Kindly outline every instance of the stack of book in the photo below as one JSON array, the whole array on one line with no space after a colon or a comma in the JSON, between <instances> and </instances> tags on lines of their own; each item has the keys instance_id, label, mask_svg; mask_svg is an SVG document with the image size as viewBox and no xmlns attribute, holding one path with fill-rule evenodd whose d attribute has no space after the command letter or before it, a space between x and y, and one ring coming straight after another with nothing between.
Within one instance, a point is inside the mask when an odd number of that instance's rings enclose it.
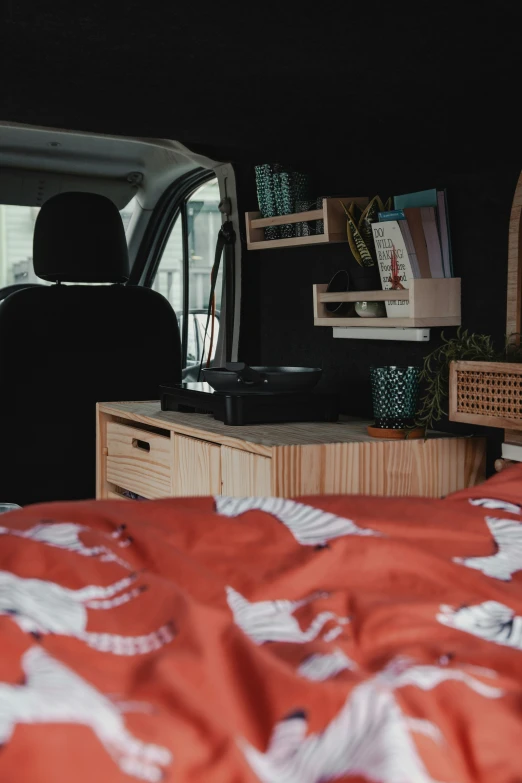
<instances>
[{"instance_id":1,"label":"stack of book","mask_svg":"<svg viewBox=\"0 0 522 783\"><path fill-rule=\"evenodd\" d=\"M447 207L446 191L433 189L394 197L394 210L379 213L379 222L372 224L377 259L383 291L392 288L392 257L394 251L397 262L398 275L401 285L407 289L412 278L442 278L453 277L453 268ZM400 301L386 301L386 309L388 317L409 317L409 303L407 299Z\"/></svg>"}]
</instances>

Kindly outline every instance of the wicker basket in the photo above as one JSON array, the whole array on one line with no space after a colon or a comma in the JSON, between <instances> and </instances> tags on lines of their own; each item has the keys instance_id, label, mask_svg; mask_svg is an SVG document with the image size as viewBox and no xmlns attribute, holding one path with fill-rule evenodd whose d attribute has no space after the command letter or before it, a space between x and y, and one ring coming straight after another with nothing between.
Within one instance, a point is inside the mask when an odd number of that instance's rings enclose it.
<instances>
[{"instance_id":1,"label":"wicker basket","mask_svg":"<svg viewBox=\"0 0 522 783\"><path fill-rule=\"evenodd\" d=\"M522 364L508 363L460 361L452 363L450 370L449 399L449 418L453 421L514 430L522 430Z\"/></svg>"}]
</instances>

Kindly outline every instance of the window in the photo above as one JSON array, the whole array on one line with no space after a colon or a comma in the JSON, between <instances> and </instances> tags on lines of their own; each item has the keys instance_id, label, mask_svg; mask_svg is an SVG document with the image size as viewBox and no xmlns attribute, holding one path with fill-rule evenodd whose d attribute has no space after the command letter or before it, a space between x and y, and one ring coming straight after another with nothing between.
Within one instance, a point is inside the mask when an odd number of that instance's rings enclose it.
<instances>
[{"instance_id":1,"label":"window","mask_svg":"<svg viewBox=\"0 0 522 783\"><path fill-rule=\"evenodd\" d=\"M33 207L1 204L0 209L0 288L14 284L29 283L48 284L35 275L32 262L33 252L33 238L36 219L39 211L39 207ZM131 218L135 202L134 198L120 213L126 228Z\"/></svg>"},{"instance_id":2,"label":"window","mask_svg":"<svg viewBox=\"0 0 522 783\"><path fill-rule=\"evenodd\" d=\"M34 228L39 209L34 207L10 205L0 205L0 287L21 283L44 283L34 273L32 261Z\"/></svg>"},{"instance_id":3,"label":"window","mask_svg":"<svg viewBox=\"0 0 522 783\"><path fill-rule=\"evenodd\" d=\"M184 302L188 307L188 328L185 367L199 364L203 356L207 357L210 348L211 326L205 338L205 329L211 286L211 272L214 262L217 239L222 220L218 207L220 199L218 181L214 178L200 186L186 201L183 208L172 229L159 263L152 287L169 300L178 317L181 331L183 326ZM223 265L221 265L215 291L216 301L216 319L214 323L212 359L215 353L219 327L219 313L221 305ZM183 291L184 268L184 247L183 226L184 222L187 228L188 295Z\"/></svg>"}]
</instances>

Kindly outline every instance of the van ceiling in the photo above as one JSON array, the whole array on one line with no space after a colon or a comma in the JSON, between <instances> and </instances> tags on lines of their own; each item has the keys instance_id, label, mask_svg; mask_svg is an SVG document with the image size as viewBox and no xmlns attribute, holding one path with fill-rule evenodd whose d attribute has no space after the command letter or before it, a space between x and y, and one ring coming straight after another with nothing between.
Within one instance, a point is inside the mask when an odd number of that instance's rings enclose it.
<instances>
[{"instance_id":1,"label":"van ceiling","mask_svg":"<svg viewBox=\"0 0 522 783\"><path fill-rule=\"evenodd\" d=\"M64 191L88 191L107 195L121 210L136 194L139 185L139 199L142 207L152 209L163 192L173 180L198 167L214 168L214 161L189 151L178 142L150 139L122 138L0 123L0 202L30 206L40 206L50 197Z\"/></svg>"},{"instance_id":2,"label":"van ceiling","mask_svg":"<svg viewBox=\"0 0 522 783\"><path fill-rule=\"evenodd\" d=\"M159 3L139 1L71 0L9 0L2 5L2 81L0 119L120 135L173 138L216 159L255 161L263 159L316 159L352 161L359 166L364 159L413 158L468 161L514 157L521 148L516 120L520 77L520 27L522 4L509 0L469 4L439 0L435 3L356 3L348 1L329 3Z\"/></svg>"}]
</instances>

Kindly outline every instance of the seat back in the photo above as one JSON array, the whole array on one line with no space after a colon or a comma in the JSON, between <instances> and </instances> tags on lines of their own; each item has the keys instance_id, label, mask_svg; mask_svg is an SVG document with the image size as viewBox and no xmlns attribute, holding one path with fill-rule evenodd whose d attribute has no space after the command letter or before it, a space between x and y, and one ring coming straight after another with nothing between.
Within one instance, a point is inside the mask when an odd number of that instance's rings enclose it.
<instances>
[{"instance_id":1,"label":"seat back","mask_svg":"<svg viewBox=\"0 0 522 783\"><path fill-rule=\"evenodd\" d=\"M0 499L25 505L36 502L93 498L95 494L96 401L158 399L160 383L181 381L181 350L177 318L167 299L150 289L120 285L128 276L127 248L120 214L110 200L91 194L68 193L54 197L42 207L35 230L34 261L36 274L44 279L58 281L58 285L21 290L0 303L0 433L3 457L0 472ZM92 285L62 285L66 282L88 282ZM91 283L118 283L113 285L95 285Z\"/></svg>"}]
</instances>

